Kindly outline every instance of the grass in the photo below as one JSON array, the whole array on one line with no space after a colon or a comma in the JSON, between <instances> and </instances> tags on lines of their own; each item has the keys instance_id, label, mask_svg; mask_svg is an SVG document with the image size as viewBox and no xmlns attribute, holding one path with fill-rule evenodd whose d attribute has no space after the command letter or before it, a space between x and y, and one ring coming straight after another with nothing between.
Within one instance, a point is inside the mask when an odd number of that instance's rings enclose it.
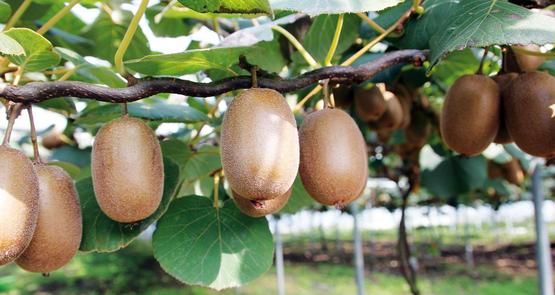
<instances>
[{"instance_id":1,"label":"grass","mask_svg":"<svg viewBox=\"0 0 555 295\"><path fill-rule=\"evenodd\" d=\"M205 288L184 286L164 273L153 259L149 245L136 241L132 246L116 253L106 254L81 254L62 270L52 273L49 277L23 272L13 264L0 269L0 293L15 294L142 294L171 295L175 294L198 295L232 294L259 295L277 294L274 268L256 280L240 288L217 292ZM418 281L422 294L447 294L451 295L466 294L486 295L501 294L534 294L536 289L536 277L532 274L522 274L515 276L500 273L493 267L478 267L472 276L465 274L464 265L447 265L444 273L439 275L420 274ZM298 295L321 294L337 295L356 294L356 286L354 280L354 271L351 266L326 263L308 264L286 263L286 293ZM396 274L380 273L366 273L365 288L367 294L393 295L410 294L403 278Z\"/></svg>"}]
</instances>

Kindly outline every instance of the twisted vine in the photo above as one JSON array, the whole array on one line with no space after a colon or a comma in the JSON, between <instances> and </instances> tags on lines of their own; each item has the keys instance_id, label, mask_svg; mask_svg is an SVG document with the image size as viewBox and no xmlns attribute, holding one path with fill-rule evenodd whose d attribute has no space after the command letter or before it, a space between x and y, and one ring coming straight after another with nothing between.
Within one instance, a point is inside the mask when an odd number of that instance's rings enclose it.
<instances>
[{"instance_id":1,"label":"twisted vine","mask_svg":"<svg viewBox=\"0 0 555 295\"><path fill-rule=\"evenodd\" d=\"M251 76L238 76L207 83L201 83L175 78L158 78L150 77L138 79L126 88L111 88L94 84L75 81L34 82L21 86L5 85L0 88L0 97L16 103L36 103L59 97L72 97L117 103L122 103L136 101L160 93L171 93L199 97L206 97L220 95L234 90L250 88L252 84ZM401 50L388 53L373 61L356 67L350 66L331 66L318 69L308 72L294 78L286 79L258 78L258 87L270 88L283 93L299 90L323 80L328 79L335 83L359 83L370 79L380 72L394 65L409 63L420 65L427 58L428 50L414 50Z\"/></svg>"}]
</instances>

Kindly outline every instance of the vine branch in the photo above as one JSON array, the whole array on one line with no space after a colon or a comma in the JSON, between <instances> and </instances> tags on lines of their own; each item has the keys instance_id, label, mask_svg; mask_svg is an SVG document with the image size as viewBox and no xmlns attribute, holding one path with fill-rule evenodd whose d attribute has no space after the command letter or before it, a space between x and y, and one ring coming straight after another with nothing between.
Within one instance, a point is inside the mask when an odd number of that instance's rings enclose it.
<instances>
[{"instance_id":1,"label":"vine branch","mask_svg":"<svg viewBox=\"0 0 555 295\"><path fill-rule=\"evenodd\" d=\"M206 97L220 95L234 90L250 88L252 84L252 76L238 76L207 83L201 83L175 78L154 78L150 77L138 79L136 84L123 88L113 88L87 83L75 81L34 82L22 86L6 85L0 86L0 96L12 102L31 103L36 103L59 97L72 97L117 103L132 102L161 93L171 93L199 97ZM326 79L336 83L360 83L370 79L380 72L391 66L404 63L411 63L420 64L429 55L427 50L400 50L385 54L380 58L357 67L347 66L333 66L317 69L303 74L295 78L289 79L281 79L259 78L258 83L259 87L273 89L282 93L290 92L302 89Z\"/></svg>"}]
</instances>

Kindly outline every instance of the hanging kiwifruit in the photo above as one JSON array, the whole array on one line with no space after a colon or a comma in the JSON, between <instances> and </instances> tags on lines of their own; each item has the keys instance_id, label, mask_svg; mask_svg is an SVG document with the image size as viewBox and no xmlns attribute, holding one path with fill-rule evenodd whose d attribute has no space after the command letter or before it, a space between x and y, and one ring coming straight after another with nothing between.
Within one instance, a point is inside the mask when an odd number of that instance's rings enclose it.
<instances>
[{"instance_id":1,"label":"hanging kiwifruit","mask_svg":"<svg viewBox=\"0 0 555 295\"><path fill-rule=\"evenodd\" d=\"M368 122L372 122L377 120L383 115L386 110L387 104L382 93L382 89L379 88L381 87L376 85L372 85L361 88L356 89L354 92L354 96L355 110L357 114L363 121Z\"/></svg>"},{"instance_id":2,"label":"hanging kiwifruit","mask_svg":"<svg viewBox=\"0 0 555 295\"><path fill-rule=\"evenodd\" d=\"M502 164L504 178L509 182L518 186L522 185L524 181L524 172L522 168L518 159L514 158L512 158L509 162Z\"/></svg>"},{"instance_id":3,"label":"hanging kiwifruit","mask_svg":"<svg viewBox=\"0 0 555 295\"><path fill-rule=\"evenodd\" d=\"M500 120L500 124L498 132L494 140L495 143L501 144L505 144L512 143L513 141L508 132L505 121L504 102L504 98L506 91L508 87L517 76L518 78L518 74L514 73L506 73L498 75L490 77L498 84L501 96L500 104L501 102Z\"/></svg>"},{"instance_id":4,"label":"hanging kiwifruit","mask_svg":"<svg viewBox=\"0 0 555 295\"><path fill-rule=\"evenodd\" d=\"M13 261L22 254L29 244L33 236L38 215L39 199L39 186L36 172L31 161L21 152L4 145L0 145L0 259L0 266Z\"/></svg>"},{"instance_id":5,"label":"hanging kiwifruit","mask_svg":"<svg viewBox=\"0 0 555 295\"><path fill-rule=\"evenodd\" d=\"M324 109L307 116L299 131L301 158L299 173L304 186L309 194L317 201L326 205L344 206L360 196L365 187L367 179L367 163L368 159L365 141L357 125L349 115L343 111L335 109Z\"/></svg>"},{"instance_id":6,"label":"hanging kiwifruit","mask_svg":"<svg viewBox=\"0 0 555 295\"><path fill-rule=\"evenodd\" d=\"M233 191L233 198L236 205L243 213L249 216L254 217L261 217L266 215L275 213L281 210L287 203L291 194L292 188L284 194L273 199L267 200L250 200L241 196Z\"/></svg>"},{"instance_id":7,"label":"hanging kiwifruit","mask_svg":"<svg viewBox=\"0 0 555 295\"><path fill-rule=\"evenodd\" d=\"M426 113L421 110L417 109L413 109L411 114L412 119L410 125L404 129L405 133L405 142L399 145L394 145L395 152L403 158L414 157L415 154L418 154L421 149L426 145L428 138L431 134L433 130L433 125L430 119Z\"/></svg>"},{"instance_id":8,"label":"hanging kiwifruit","mask_svg":"<svg viewBox=\"0 0 555 295\"><path fill-rule=\"evenodd\" d=\"M252 200L266 200L276 198L286 193L292 185L296 176L299 165L299 141L296 123L295 119L283 96L278 92L270 89L254 88L244 92L233 100L224 116L221 131L221 151L222 165L227 179L232 189L245 198Z\"/></svg>"},{"instance_id":9,"label":"hanging kiwifruit","mask_svg":"<svg viewBox=\"0 0 555 295\"><path fill-rule=\"evenodd\" d=\"M517 146L527 153L535 156L549 158L555 157L555 78L545 72L526 72L516 78L507 90L505 98L505 114L506 118L510 118L506 122L509 133Z\"/></svg>"},{"instance_id":10,"label":"hanging kiwifruit","mask_svg":"<svg viewBox=\"0 0 555 295\"><path fill-rule=\"evenodd\" d=\"M55 130L52 130L44 136L42 138L42 143L43 147L49 150L55 149L63 146L67 144L63 139L62 136L65 136L59 132Z\"/></svg>"},{"instance_id":11,"label":"hanging kiwifruit","mask_svg":"<svg viewBox=\"0 0 555 295\"><path fill-rule=\"evenodd\" d=\"M76 254L80 245L82 234L82 221L78 195L72 179L62 168L40 164L36 166L39 183L39 215L36 228L30 244L16 262L19 266L28 271L43 273L49 273L66 265Z\"/></svg>"},{"instance_id":12,"label":"hanging kiwifruit","mask_svg":"<svg viewBox=\"0 0 555 295\"><path fill-rule=\"evenodd\" d=\"M518 52L518 50L513 50L517 62L519 66L522 71L532 71L537 70L539 66L545 62L546 58L542 56L537 56ZM529 51L540 52L540 47L535 44L530 44L526 45L518 45L513 47L525 49Z\"/></svg>"},{"instance_id":13,"label":"hanging kiwifruit","mask_svg":"<svg viewBox=\"0 0 555 295\"><path fill-rule=\"evenodd\" d=\"M402 129L406 128L410 125L411 119L411 113L413 101L413 93L405 85L401 84L397 84L392 91L398 98L402 109L402 121L398 127Z\"/></svg>"},{"instance_id":14,"label":"hanging kiwifruit","mask_svg":"<svg viewBox=\"0 0 555 295\"><path fill-rule=\"evenodd\" d=\"M370 126L374 127L377 130L391 131L400 128L404 121L403 116L403 108L398 97L390 91L384 91L383 95L387 105L385 111L378 121L377 121Z\"/></svg>"},{"instance_id":15,"label":"hanging kiwifruit","mask_svg":"<svg viewBox=\"0 0 555 295\"><path fill-rule=\"evenodd\" d=\"M336 85L335 87L331 87L334 99L335 107L343 109L348 109L351 105L353 101L353 89L351 86L345 85L339 84L341 85Z\"/></svg>"},{"instance_id":16,"label":"hanging kiwifruit","mask_svg":"<svg viewBox=\"0 0 555 295\"><path fill-rule=\"evenodd\" d=\"M122 223L130 223L142 220L151 215L158 207L162 198L164 181L164 174L162 157L160 145L152 129L141 120L126 115L109 123L101 128L95 138L91 158L92 176L94 189L97 201L101 209L109 218Z\"/></svg>"},{"instance_id":17,"label":"hanging kiwifruit","mask_svg":"<svg viewBox=\"0 0 555 295\"><path fill-rule=\"evenodd\" d=\"M451 149L461 154L468 156L477 155L487 148L493 141L498 131L500 122L500 92L498 86L491 78L481 75L466 75L457 79L448 91L444 103L440 122L441 134L444 141Z\"/></svg>"}]
</instances>

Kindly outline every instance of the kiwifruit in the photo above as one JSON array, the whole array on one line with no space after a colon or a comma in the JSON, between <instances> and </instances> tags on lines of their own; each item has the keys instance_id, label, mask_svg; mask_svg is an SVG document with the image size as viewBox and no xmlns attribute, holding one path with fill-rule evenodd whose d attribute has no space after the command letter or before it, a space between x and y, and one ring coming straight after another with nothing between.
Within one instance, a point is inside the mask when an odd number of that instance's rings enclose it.
<instances>
[{"instance_id":1,"label":"kiwifruit","mask_svg":"<svg viewBox=\"0 0 555 295\"><path fill-rule=\"evenodd\" d=\"M63 135L59 132L54 130L48 133L44 136L42 138L42 143L43 147L49 150L55 149L63 146L67 144L62 138Z\"/></svg>"},{"instance_id":2,"label":"kiwifruit","mask_svg":"<svg viewBox=\"0 0 555 295\"><path fill-rule=\"evenodd\" d=\"M504 178L509 182L518 186L522 185L524 181L524 172L520 165L520 164L517 158L512 158L509 162L502 164Z\"/></svg>"},{"instance_id":3,"label":"kiwifruit","mask_svg":"<svg viewBox=\"0 0 555 295\"><path fill-rule=\"evenodd\" d=\"M411 112L413 101L412 94L408 88L402 84L398 84L392 92L397 96L401 105L403 114L402 117L402 122L400 123L399 128L406 128L410 125L411 119Z\"/></svg>"},{"instance_id":4,"label":"kiwifruit","mask_svg":"<svg viewBox=\"0 0 555 295\"><path fill-rule=\"evenodd\" d=\"M525 152L532 155L540 157L550 158L555 157L555 78L548 74L543 72L534 71L525 73L516 78L506 91L505 102L505 116L510 119L506 120L507 128L516 145Z\"/></svg>"},{"instance_id":5,"label":"kiwifruit","mask_svg":"<svg viewBox=\"0 0 555 295\"><path fill-rule=\"evenodd\" d=\"M335 107L343 109L348 109L351 105L353 101L353 90L351 86L343 85L340 84L333 87L331 87L334 99Z\"/></svg>"},{"instance_id":6,"label":"kiwifruit","mask_svg":"<svg viewBox=\"0 0 555 295\"><path fill-rule=\"evenodd\" d=\"M487 163L487 170L488 178L493 179L499 178L503 178L504 173L501 164L499 164L491 160L488 160Z\"/></svg>"},{"instance_id":7,"label":"kiwifruit","mask_svg":"<svg viewBox=\"0 0 555 295\"><path fill-rule=\"evenodd\" d=\"M487 148L493 141L498 131L500 122L500 92L498 86L491 78L481 75L464 75L456 80L447 93L444 102L440 124L441 134L445 143L453 150L461 154L468 156L477 155Z\"/></svg>"},{"instance_id":8,"label":"kiwifruit","mask_svg":"<svg viewBox=\"0 0 555 295\"><path fill-rule=\"evenodd\" d=\"M295 119L283 96L278 92L270 89L254 88L244 92L233 100L224 116L221 131L221 151L222 165L226 176L231 188L245 198L252 200L266 200L276 198L286 193L292 185L296 176L299 165L299 142L297 128Z\"/></svg>"},{"instance_id":9,"label":"kiwifruit","mask_svg":"<svg viewBox=\"0 0 555 295\"><path fill-rule=\"evenodd\" d=\"M537 70L539 66L545 62L546 58L542 56L537 56L531 55L524 53L520 53L515 50L514 52L516 60L522 71L532 71ZM526 45L518 45L513 47L525 49L531 51L540 52L540 47L535 44L530 44Z\"/></svg>"},{"instance_id":10,"label":"kiwifruit","mask_svg":"<svg viewBox=\"0 0 555 295\"><path fill-rule=\"evenodd\" d=\"M386 110L383 114L378 121L377 121L372 125L378 130L392 130L399 129L404 122L403 115L403 108L398 97L390 91L384 91L383 95L387 105Z\"/></svg>"},{"instance_id":11,"label":"kiwifruit","mask_svg":"<svg viewBox=\"0 0 555 295\"><path fill-rule=\"evenodd\" d=\"M419 154L420 149L426 145L428 138L431 134L433 130L433 126L430 118L423 111L413 110L411 115L412 119L409 126L405 130L405 143L395 146L395 152L403 158L409 158Z\"/></svg>"},{"instance_id":12,"label":"kiwifruit","mask_svg":"<svg viewBox=\"0 0 555 295\"><path fill-rule=\"evenodd\" d=\"M160 145L152 129L141 120L126 115L109 123L101 128L95 138L91 158L92 176L94 189L97 201L101 209L109 218L122 223L130 223L142 220L148 217L158 208L163 194L164 176L163 163Z\"/></svg>"},{"instance_id":13,"label":"kiwifruit","mask_svg":"<svg viewBox=\"0 0 555 295\"><path fill-rule=\"evenodd\" d=\"M326 205L344 206L360 196L365 187L368 173L368 159L365 141L358 127L352 118L346 112L336 109L325 109L309 114L303 123L299 131L301 159L299 172L304 186L309 194L317 201Z\"/></svg>"},{"instance_id":14,"label":"kiwifruit","mask_svg":"<svg viewBox=\"0 0 555 295\"><path fill-rule=\"evenodd\" d=\"M82 234L82 219L78 196L72 178L60 167L45 165L41 164L36 166L39 183L39 214L35 231L32 239L28 247L16 261L19 266L27 271L43 273L49 273L66 265L76 254L80 245Z\"/></svg>"},{"instance_id":15,"label":"kiwifruit","mask_svg":"<svg viewBox=\"0 0 555 295\"><path fill-rule=\"evenodd\" d=\"M383 115L386 110L387 104L382 93L382 91L377 85L373 85L370 87L359 88L354 91L354 96L355 110L357 114L363 121L368 122L376 121Z\"/></svg>"},{"instance_id":16,"label":"kiwifruit","mask_svg":"<svg viewBox=\"0 0 555 295\"><path fill-rule=\"evenodd\" d=\"M519 75L515 73L507 73L505 74L497 75L491 77L498 85L501 95L501 101L500 124L498 132L494 140L495 143L501 144L505 144L512 143L513 141L508 132L505 121L504 108L504 98L506 90L515 78Z\"/></svg>"},{"instance_id":17,"label":"kiwifruit","mask_svg":"<svg viewBox=\"0 0 555 295\"><path fill-rule=\"evenodd\" d=\"M4 265L13 261L22 254L29 244L33 236L38 215L39 205L39 188L37 176L35 169L31 161L21 152L15 149L2 145L0 148L0 258L0 265Z\"/></svg>"},{"instance_id":18,"label":"kiwifruit","mask_svg":"<svg viewBox=\"0 0 555 295\"><path fill-rule=\"evenodd\" d=\"M267 200L250 200L241 196L233 191L233 198L237 207L245 214L252 217L261 217L266 215L275 213L281 210L287 203L291 194L292 188L284 194L273 199Z\"/></svg>"}]
</instances>

